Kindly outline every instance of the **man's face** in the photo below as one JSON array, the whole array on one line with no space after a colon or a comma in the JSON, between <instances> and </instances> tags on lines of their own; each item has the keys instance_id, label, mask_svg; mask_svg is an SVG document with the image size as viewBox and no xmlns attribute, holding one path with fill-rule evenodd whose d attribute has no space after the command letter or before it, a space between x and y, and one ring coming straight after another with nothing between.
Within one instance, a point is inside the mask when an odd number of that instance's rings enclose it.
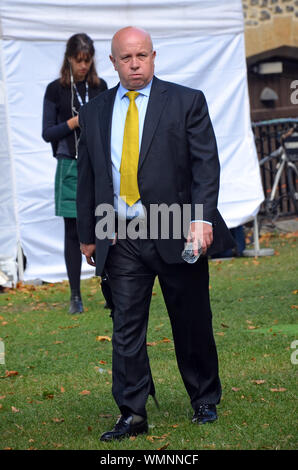
<instances>
[{"instance_id":1,"label":"man's face","mask_svg":"<svg viewBox=\"0 0 298 470\"><path fill-rule=\"evenodd\" d=\"M152 79L154 72L154 61L156 52L152 50L152 45L150 36L138 30L132 29L118 32L113 41L112 55L110 57L115 69L118 73L122 85L129 90L136 90L144 88Z\"/></svg>"}]
</instances>

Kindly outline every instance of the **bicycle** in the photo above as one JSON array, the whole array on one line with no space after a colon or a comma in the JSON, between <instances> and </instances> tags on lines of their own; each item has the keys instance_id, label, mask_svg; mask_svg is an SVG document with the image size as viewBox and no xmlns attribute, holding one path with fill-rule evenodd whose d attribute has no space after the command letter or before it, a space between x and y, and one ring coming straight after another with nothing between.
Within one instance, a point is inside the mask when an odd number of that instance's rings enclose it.
<instances>
[{"instance_id":1,"label":"bicycle","mask_svg":"<svg viewBox=\"0 0 298 470\"><path fill-rule=\"evenodd\" d=\"M269 170L272 182L271 190L266 195L258 215L259 219L259 226L264 219L271 219L273 225L280 214L280 209L284 198L291 203L296 215L298 215L298 130L298 126L296 125L280 136L280 147L259 161L260 168L264 170L265 175ZM277 164L272 169L272 160L278 159ZM285 178L286 183L282 185L282 178Z\"/></svg>"},{"instance_id":2,"label":"bicycle","mask_svg":"<svg viewBox=\"0 0 298 470\"><path fill-rule=\"evenodd\" d=\"M280 145L277 149L261 159L259 162L260 168L263 172L264 191L266 195L264 200L258 213L254 218L251 233L251 221L245 226L248 230L247 239L250 239L254 249L248 248L243 251L243 255L251 257L264 256L270 256L274 255L274 249L270 248L261 248L259 236L261 232L262 225L267 225L268 230L279 228L274 224L280 215L280 209L285 198L292 206L296 215L298 214L298 170L297 166L298 160L298 130L297 119L295 119L295 123L290 129L286 131L279 137ZM255 124L255 126L282 123L283 119L277 120L265 121ZM270 191L266 191L266 183L269 180ZM271 221L271 227L267 223L269 218ZM275 159L277 159L277 164L273 166ZM288 119L285 120L288 124Z\"/></svg>"}]
</instances>

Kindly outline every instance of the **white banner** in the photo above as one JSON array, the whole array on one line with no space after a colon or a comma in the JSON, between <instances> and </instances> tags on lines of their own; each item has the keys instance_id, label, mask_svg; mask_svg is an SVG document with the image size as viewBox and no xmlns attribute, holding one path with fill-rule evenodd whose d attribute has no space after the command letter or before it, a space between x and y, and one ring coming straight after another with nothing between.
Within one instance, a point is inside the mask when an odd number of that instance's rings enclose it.
<instances>
[{"instance_id":1,"label":"white banner","mask_svg":"<svg viewBox=\"0 0 298 470\"><path fill-rule=\"evenodd\" d=\"M119 81L109 59L111 37L120 28L129 25L142 26L152 34L154 46L157 52L155 73L159 78L172 81L201 90L205 93L218 144L221 166L221 179L219 201L219 209L230 228L238 226L252 218L256 214L263 199L263 193L250 119L247 85L241 0L231 0L145 1L108 0L104 1L57 1L2 0L1 8L2 34L2 62L5 73L2 78L2 84L5 118L1 118L0 139L5 138L0 149L0 175L1 180L0 209L0 257L3 249L10 256L15 256L15 242L20 238L27 260L25 279L39 278L52 282L67 278L63 254L63 220L54 216L54 177L56 161L52 156L51 147L42 140L41 135L43 96L48 83L58 77L68 37L78 32L86 32L94 39L96 50L96 62L99 75L107 81L109 88ZM89 276L95 272L84 262L82 275Z\"/></svg>"}]
</instances>

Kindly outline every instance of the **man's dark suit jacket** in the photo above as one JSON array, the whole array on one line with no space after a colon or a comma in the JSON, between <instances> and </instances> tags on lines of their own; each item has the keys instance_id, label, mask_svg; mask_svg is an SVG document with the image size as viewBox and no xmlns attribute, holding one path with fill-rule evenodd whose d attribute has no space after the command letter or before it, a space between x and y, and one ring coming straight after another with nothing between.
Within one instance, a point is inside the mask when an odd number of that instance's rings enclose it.
<instances>
[{"instance_id":1,"label":"man's dark suit jacket","mask_svg":"<svg viewBox=\"0 0 298 470\"><path fill-rule=\"evenodd\" d=\"M216 142L204 94L200 91L160 80L154 76L145 119L139 159L138 182L141 200L149 215L150 204L192 204L192 218L194 218L194 204L204 204L203 219L213 223L213 242L207 254L218 253L234 245L234 241L217 208L219 184L219 163ZM81 109L79 119L81 129L78 162L77 215L78 230L80 242L87 244L96 243L96 273L101 276L110 243L108 239L98 240L95 235L95 226L100 217L95 217L95 209L100 204L114 204L111 156L111 127L113 107L118 85L93 99ZM157 250L164 261L171 264L183 262L180 256L186 240L171 238L167 240L159 238L154 240Z\"/></svg>"}]
</instances>

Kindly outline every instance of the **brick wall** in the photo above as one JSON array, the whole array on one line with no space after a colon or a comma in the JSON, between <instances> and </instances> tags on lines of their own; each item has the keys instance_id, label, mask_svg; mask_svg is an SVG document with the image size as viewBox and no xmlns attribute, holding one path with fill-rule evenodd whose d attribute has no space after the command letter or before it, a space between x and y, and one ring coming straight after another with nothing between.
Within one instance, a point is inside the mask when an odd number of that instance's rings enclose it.
<instances>
[{"instance_id":1,"label":"brick wall","mask_svg":"<svg viewBox=\"0 0 298 470\"><path fill-rule=\"evenodd\" d=\"M245 25L245 34L246 56L250 56L261 52L285 45L298 47L298 0L242 0Z\"/></svg>"}]
</instances>

